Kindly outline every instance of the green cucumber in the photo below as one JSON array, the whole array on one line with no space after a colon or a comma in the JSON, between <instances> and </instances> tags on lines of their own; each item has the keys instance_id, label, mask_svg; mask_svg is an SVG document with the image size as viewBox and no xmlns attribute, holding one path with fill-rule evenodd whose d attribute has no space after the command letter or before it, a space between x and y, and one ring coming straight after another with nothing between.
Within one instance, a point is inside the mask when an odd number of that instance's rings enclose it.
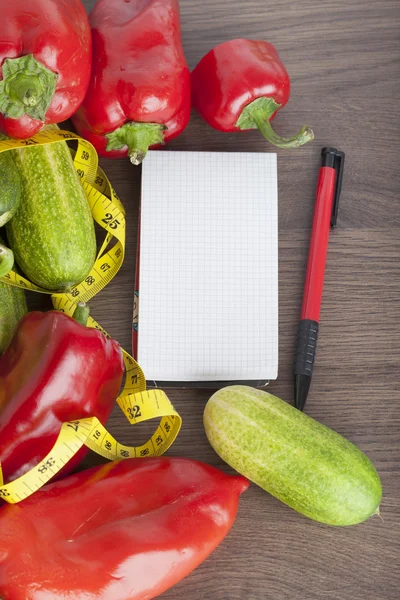
<instances>
[{"instance_id":1,"label":"green cucumber","mask_svg":"<svg viewBox=\"0 0 400 600\"><path fill-rule=\"evenodd\" d=\"M8 274L12 270L14 263L14 256L12 250L0 243L0 279Z\"/></svg>"},{"instance_id":2,"label":"green cucumber","mask_svg":"<svg viewBox=\"0 0 400 600\"><path fill-rule=\"evenodd\" d=\"M374 514L378 514L382 493L381 481L373 464L357 447L334 431L319 423L273 395L245 386L237 385L221 389L209 399L204 412L204 426L209 442L221 458L237 471L301 514L320 522L332 525L343 526L361 523Z\"/></svg>"},{"instance_id":3,"label":"green cucumber","mask_svg":"<svg viewBox=\"0 0 400 600\"><path fill-rule=\"evenodd\" d=\"M11 151L20 174L22 182L22 195L19 207L13 218L7 223L6 228L9 245L14 253L17 264L31 281L44 288L51 290L66 290L85 279L94 264L96 253L96 242L94 224L87 198L73 164L69 148L65 141L51 144L27 147L23 149Z\"/></svg>"},{"instance_id":4,"label":"green cucumber","mask_svg":"<svg viewBox=\"0 0 400 600\"><path fill-rule=\"evenodd\" d=\"M0 356L8 346L14 334L19 321L27 312L27 307L25 294L24 290L7 284L0 281ZM0 238L0 244L2 244L2 240Z\"/></svg>"},{"instance_id":5,"label":"green cucumber","mask_svg":"<svg viewBox=\"0 0 400 600\"><path fill-rule=\"evenodd\" d=\"M0 227L6 224L12 217L16 211L20 202L22 190L21 178L12 156L11 151L5 151L0 154ZM4 139L1 135L0 139Z\"/></svg>"},{"instance_id":6,"label":"green cucumber","mask_svg":"<svg viewBox=\"0 0 400 600\"><path fill-rule=\"evenodd\" d=\"M27 307L25 294L24 290L4 283L0 281L0 354L2 354L8 346L14 334L19 321L27 312Z\"/></svg>"}]
</instances>

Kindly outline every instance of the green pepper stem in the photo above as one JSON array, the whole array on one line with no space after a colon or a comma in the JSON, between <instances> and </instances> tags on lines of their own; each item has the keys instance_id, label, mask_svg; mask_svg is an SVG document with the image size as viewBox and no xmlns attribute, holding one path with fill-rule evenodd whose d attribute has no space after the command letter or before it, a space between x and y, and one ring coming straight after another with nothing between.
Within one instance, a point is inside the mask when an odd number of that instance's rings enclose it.
<instances>
[{"instance_id":1,"label":"green pepper stem","mask_svg":"<svg viewBox=\"0 0 400 600\"><path fill-rule=\"evenodd\" d=\"M128 147L128 153L131 163L135 165L141 164L146 155L148 150L151 146L164 144L164 137L163 133L167 129L165 125L153 123L128 122L116 130L106 135L108 142L106 149L108 151L125 149L123 148Z\"/></svg>"},{"instance_id":2,"label":"green pepper stem","mask_svg":"<svg viewBox=\"0 0 400 600\"><path fill-rule=\"evenodd\" d=\"M73 315L73 319L85 327L87 324L90 312L89 306L85 303L83 302L79 302L74 311Z\"/></svg>"},{"instance_id":3,"label":"green pepper stem","mask_svg":"<svg viewBox=\"0 0 400 600\"><path fill-rule=\"evenodd\" d=\"M1 278L8 274L12 268L14 264L14 255L11 249L8 248L2 244L0 244L0 278Z\"/></svg>"},{"instance_id":4,"label":"green pepper stem","mask_svg":"<svg viewBox=\"0 0 400 600\"><path fill-rule=\"evenodd\" d=\"M279 136L274 130L271 124L270 119L273 115L280 107L272 98L267 98L263 97L257 99L245 107L236 124L240 129L258 129L264 137L264 138L277 147L282 148L296 148L301 146L314 139L314 134L311 128L307 125L303 126L298 134L294 136L286 138Z\"/></svg>"},{"instance_id":5,"label":"green pepper stem","mask_svg":"<svg viewBox=\"0 0 400 600\"><path fill-rule=\"evenodd\" d=\"M3 78L0 82L0 110L6 117L13 118L20 118L26 114L33 118L44 121L48 109L55 93L58 77L58 75L36 60L33 55L26 55L21 57L5 60L2 67L3 73Z\"/></svg>"},{"instance_id":6,"label":"green pepper stem","mask_svg":"<svg viewBox=\"0 0 400 600\"><path fill-rule=\"evenodd\" d=\"M265 120L264 116L260 113L256 112L253 115L254 120L257 125L259 130L264 137L266 139L275 146L281 148L297 148L314 139L314 134L310 127L306 125L302 127L299 133L294 136L286 138L279 136L273 129L269 119Z\"/></svg>"},{"instance_id":7,"label":"green pepper stem","mask_svg":"<svg viewBox=\"0 0 400 600\"><path fill-rule=\"evenodd\" d=\"M9 83L8 88L10 99L16 102L20 102L26 106L36 106L40 99L41 87L37 79L35 79L23 73L18 73L14 78L12 82Z\"/></svg>"}]
</instances>

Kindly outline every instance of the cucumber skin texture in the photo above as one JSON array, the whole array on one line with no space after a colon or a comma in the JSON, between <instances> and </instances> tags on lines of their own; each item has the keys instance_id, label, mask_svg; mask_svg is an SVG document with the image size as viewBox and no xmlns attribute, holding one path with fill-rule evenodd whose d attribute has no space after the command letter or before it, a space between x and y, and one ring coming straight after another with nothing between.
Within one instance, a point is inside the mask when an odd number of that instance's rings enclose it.
<instances>
[{"instance_id":1,"label":"cucumber skin texture","mask_svg":"<svg viewBox=\"0 0 400 600\"><path fill-rule=\"evenodd\" d=\"M17 264L31 281L44 288L55 291L68 290L75 284L83 281L90 271L94 263L96 254L96 242L94 224L88 201L73 164L70 152L65 141L52 144L11 151L21 176L23 189L20 205L12 220L8 222L6 228L9 244L14 253Z\"/></svg>"},{"instance_id":2,"label":"cucumber skin texture","mask_svg":"<svg viewBox=\"0 0 400 600\"><path fill-rule=\"evenodd\" d=\"M0 355L6 350L15 332L17 326L21 318L28 312L27 307L26 298L24 290L19 288L8 285L0 281Z\"/></svg>"},{"instance_id":3,"label":"cucumber skin texture","mask_svg":"<svg viewBox=\"0 0 400 600\"><path fill-rule=\"evenodd\" d=\"M4 226L14 215L20 202L22 190L21 178L12 156L11 151L5 151L0 154L0 180L1 184L0 195L0 227Z\"/></svg>"},{"instance_id":4,"label":"cucumber skin texture","mask_svg":"<svg viewBox=\"0 0 400 600\"><path fill-rule=\"evenodd\" d=\"M356 446L334 431L328 428L271 394L245 386L228 386L215 393L207 403L204 414L204 425L209 442L220 457L237 471L298 512L312 519L329 525L344 526L361 523L374 514L378 514L382 493L381 481L372 462Z\"/></svg>"}]
</instances>

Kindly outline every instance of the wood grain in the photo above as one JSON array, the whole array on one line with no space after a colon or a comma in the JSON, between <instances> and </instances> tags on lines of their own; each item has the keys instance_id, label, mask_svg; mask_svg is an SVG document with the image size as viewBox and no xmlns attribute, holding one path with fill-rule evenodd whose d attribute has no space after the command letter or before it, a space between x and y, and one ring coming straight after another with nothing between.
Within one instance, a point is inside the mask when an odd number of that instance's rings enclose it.
<instances>
[{"instance_id":1,"label":"wood grain","mask_svg":"<svg viewBox=\"0 0 400 600\"><path fill-rule=\"evenodd\" d=\"M363 525L344 529L329 528L304 519L253 485L243 497L237 521L228 539L194 574L162 596L166 600L266 600L397 600L400 581L399 481L400 343L400 208L399 44L400 6L397 0L324 0L275 0L274 4L259 0L181 0L183 41L190 68L215 44L234 37L266 38L276 45L292 77L292 99L274 123L281 134L290 134L307 122L315 129L316 142L296 151L278 151L279 177L280 264L280 379L270 384L270 391L291 402L294 343L300 307L320 150L323 145L335 145L346 151L346 169L337 229L331 237L315 376L306 412L351 439L374 461L382 478L384 494L381 510L384 519L374 518ZM101 162L128 210L127 258L118 276L91 305L93 314L128 350L130 346L134 268L140 178L140 171L122 160ZM183 430L170 453L203 460L227 470L207 443L202 425L202 412L210 391L173 389L168 393L185 420ZM210 129L195 113L187 130L168 147L172 149L273 151L255 132L228 136ZM142 428L134 433L116 408L109 429L123 442L130 443L145 433ZM47 299L31 297L31 306L47 306ZM94 464L100 460L91 454L86 464ZM94 0L84 1L88 11L94 6Z\"/></svg>"}]
</instances>

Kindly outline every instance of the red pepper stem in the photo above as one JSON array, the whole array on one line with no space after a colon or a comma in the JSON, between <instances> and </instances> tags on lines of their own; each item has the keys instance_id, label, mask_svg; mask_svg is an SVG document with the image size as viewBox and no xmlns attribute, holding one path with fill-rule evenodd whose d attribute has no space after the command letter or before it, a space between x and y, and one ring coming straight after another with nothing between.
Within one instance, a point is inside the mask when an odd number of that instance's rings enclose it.
<instances>
[{"instance_id":1,"label":"red pepper stem","mask_svg":"<svg viewBox=\"0 0 400 600\"><path fill-rule=\"evenodd\" d=\"M296 135L288 138L284 138L275 133L270 122L271 118L280 107L272 98L267 98L263 97L256 100L246 106L238 120L236 125L241 129L258 129L264 137L264 138L277 147L282 148L296 148L314 139L314 134L310 127L306 125L301 128L300 132Z\"/></svg>"},{"instance_id":2,"label":"red pepper stem","mask_svg":"<svg viewBox=\"0 0 400 600\"><path fill-rule=\"evenodd\" d=\"M146 155L148 150L151 146L164 144L164 137L163 133L167 128L164 124L152 123L128 122L116 130L106 135L108 142L106 151L119 150L128 147L128 154L131 162L135 165L140 165Z\"/></svg>"},{"instance_id":3,"label":"red pepper stem","mask_svg":"<svg viewBox=\"0 0 400 600\"><path fill-rule=\"evenodd\" d=\"M8 87L11 100L21 102L26 106L35 106L38 104L40 93L40 86L37 79L33 79L29 76L19 72L15 77L13 81Z\"/></svg>"},{"instance_id":4,"label":"red pepper stem","mask_svg":"<svg viewBox=\"0 0 400 600\"><path fill-rule=\"evenodd\" d=\"M0 243L0 278L1 278L8 274L12 268L14 264L14 256L12 250Z\"/></svg>"},{"instance_id":5,"label":"red pepper stem","mask_svg":"<svg viewBox=\"0 0 400 600\"><path fill-rule=\"evenodd\" d=\"M257 125L260 132L267 140L275 146L281 148L296 148L303 145L314 138L314 135L309 126L303 126L298 134L288 138L284 138L275 133L269 120L265 120L264 116L260 113L255 112L253 115L254 120Z\"/></svg>"},{"instance_id":6,"label":"red pepper stem","mask_svg":"<svg viewBox=\"0 0 400 600\"><path fill-rule=\"evenodd\" d=\"M6 59L2 65L3 78L0 82L0 110L6 117L17 119L25 115L44 121L56 89L58 75L39 62L30 54L18 58Z\"/></svg>"},{"instance_id":7,"label":"red pepper stem","mask_svg":"<svg viewBox=\"0 0 400 600\"><path fill-rule=\"evenodd\" d=\"M85 303L83 302L79 302L73 314L73 319L79 323L84 326L87 326L87 324L90 312L89 306Z\"/></svg>"}]
</instances>

